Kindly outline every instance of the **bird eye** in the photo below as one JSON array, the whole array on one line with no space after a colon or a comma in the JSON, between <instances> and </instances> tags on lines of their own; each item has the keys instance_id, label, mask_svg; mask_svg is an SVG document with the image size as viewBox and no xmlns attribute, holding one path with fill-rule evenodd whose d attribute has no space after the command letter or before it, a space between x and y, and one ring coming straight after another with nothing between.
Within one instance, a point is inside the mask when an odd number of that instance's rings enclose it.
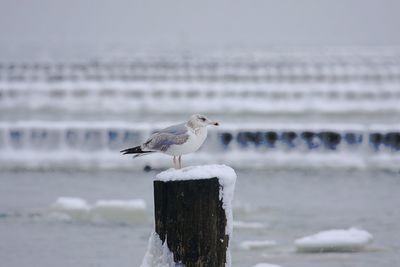
<instances>
[{"instance_id":1,"label":"bird eye","mask_svg":"<svg viewBox=\"0 0 400 267\"><path fill-rule=\"evenodd\" d=\"M200 118L202 122L203 120L203 122L207 120L204 118Z\"/></svg>"}]
</instances>

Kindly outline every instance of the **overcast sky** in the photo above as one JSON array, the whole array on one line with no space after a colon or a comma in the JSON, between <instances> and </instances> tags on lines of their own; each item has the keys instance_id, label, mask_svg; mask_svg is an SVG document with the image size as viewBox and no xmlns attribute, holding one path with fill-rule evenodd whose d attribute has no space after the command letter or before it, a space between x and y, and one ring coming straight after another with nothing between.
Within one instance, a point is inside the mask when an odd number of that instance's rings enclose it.
<instances>
[{"instance_id":1,"label":"overcast sky","mask_svg":"<svg viewBox=\"0 0 400 267\"><path fill-rule=\"evenodd\" d=\"M159 49L191 49L260 48L268 46L351 45L400 45L400 0L228 0L199 0L195 1L185 0L90 0L0 0L0 46L15 47L34 45L41 48L73 49L77 47L101 47L119 45L140 50L148 48Z\"/></svg>"}]
</instances>

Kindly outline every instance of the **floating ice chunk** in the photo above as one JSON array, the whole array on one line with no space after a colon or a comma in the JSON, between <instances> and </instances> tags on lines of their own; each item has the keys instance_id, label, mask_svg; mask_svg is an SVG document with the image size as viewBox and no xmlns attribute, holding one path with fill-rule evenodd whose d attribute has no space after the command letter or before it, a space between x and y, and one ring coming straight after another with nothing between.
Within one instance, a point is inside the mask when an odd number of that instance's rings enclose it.
<instances>
[{"instance_id":1,"label":"floating ice chunk","mask_svg":"<svg viewBox=\"0 0 400 267\"><path fill-rule=\"evenodd\" d=\"M142 199L135 199L131 200L126 200L128 201L120 200L100 200L95 203L94 208L106 208L111 209L128 210L146 210L146 204L144 200Z\"/></svg>"},{"instance_id":2,"label":"floating ice chunk","mask_svg":"<svg viewBox=\"0 0 400 267\"><path fill-rule=\"evenodd\" d=\"M68 197L59 197L53 205L52 203L50 217L56 219L63 221L87 221L99 223L115 223L128 224L146 222L147 220L146 204L144 200L140 199L128 200L99 200L91 207L84 199Z\"/></svg>"},{"instance_id":3,"label":"floating ice chunk","mask_svg":"<svg viewBox=\"0 0 400 267\"><path fill-rule=\"evenodd\" d=\"M372 241L373 237L368 231L360 230L355 228L351 228L347 230L331 230L320 232L316 234L297 239L294 243L298 251L305 252L313 252L348 251L358 251L363 249L368 244Z\"/></svg>"},{"instance_id":4,"label":"floating ice chunk","mask_svg":"<svg viewBox=\"0 0 400 267\"><path fill-rule=\"evenodd\" d=\"M272 240L248 240L240 243L240 247L243 249L249 250L254 249L259 249L272 247L277 245L276 241Z\"/></svg>"},{"instance_id":5,"label":"floating ice chunk","mask_svg":"<svg viewBox=\"0 0 400 267\"><path fill-rule=\"evenodd\" d=\"M273 264L265 263L259 263L253 266L254 267L279 267L281 266Z\"/></svg>"},{"instance_id":6,"label":"floating ice chunk","mask_svg":"<svg viewBox=\"0 0 400 267\"><path fill-rule=\"evenodd\" d=\"M153 232L150 237L148 243L148 247L140 267L175 267L174 259L173 254L169 249L167 245L166 239L163 244L157 233Z\"/></svg>"},{"instance_id":7,"label":"floating ice chunk","mask_svg":"<svg viewBox=\"0 0 400 267\"><path fill-rule=\"evenodd\" d=\"M266 227L264 224L257 222L251 222L237 221L233 221L233 225L234 229L262 229Z\"/></svg>"},{"instance_id":8,"label":"floating ice chunk","mask_svg":"<svg viewBox=\"0 0 400 267\"><path fill-rule=\"evenodd\" d=\"M133 223L144 222L147 220L146 205L145 201L142 199L134 199L132 200L100 200L96 202L91 211L91 217L93 221L98 222L126 223L129 224Z\"/></svg>"},{"instance_id":9,"label":"floating ice chunk","mask_svg":"<svg viewBox=\"0 0 400 267\"><path fill-rule=\"evenodd\" d=\"M64 215L64 219L68 218L67 217L72 220L87 220L89 215L90 207L84 199L71 197L60 197L52 204L51 209L53 214Z\"/></svg>"},{"instance_id":10,"label":"floating ice chunk","mask_svg":"<svg viewBox=\"0 0 400 267\"><path fill-rule=\"evenodd\" d=\"M68 214L60 212L58 212L52 211L47 218L51 220L52 221L54 221L69 222L73 219Z\"/></svg>"},{"instance_id":11,"label":"floating ice chunk","mask_svg":"<svg viewBox=\"0 0 400 267\"><path fill-rule=\"evenodd\" d=\"M91 208L90 207L85 200L81 198L67 197L59 197L52 206L54 208L64 210L88 210Z\"/></svg>"}]
</instances>

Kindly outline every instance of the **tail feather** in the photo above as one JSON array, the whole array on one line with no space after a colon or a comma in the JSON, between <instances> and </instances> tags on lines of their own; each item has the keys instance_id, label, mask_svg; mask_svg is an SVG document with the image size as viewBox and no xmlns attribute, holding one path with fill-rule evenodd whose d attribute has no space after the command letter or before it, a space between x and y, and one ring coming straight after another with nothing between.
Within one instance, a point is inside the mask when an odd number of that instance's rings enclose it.
<instances>
[{"instance_id":1,"label":"tail feather","mask_svg":"<svg viewBox=\"0 0 400 267\"><path fill-rule=\"evenodd\" d=\"M136 146L136 147L125 149L120 151L123 155L128 154L139 154L134 156L140 156L140 154L145 154L153 152L154 151L143 151L141 148L141 146Z\"/></svg>"}]
</instances>

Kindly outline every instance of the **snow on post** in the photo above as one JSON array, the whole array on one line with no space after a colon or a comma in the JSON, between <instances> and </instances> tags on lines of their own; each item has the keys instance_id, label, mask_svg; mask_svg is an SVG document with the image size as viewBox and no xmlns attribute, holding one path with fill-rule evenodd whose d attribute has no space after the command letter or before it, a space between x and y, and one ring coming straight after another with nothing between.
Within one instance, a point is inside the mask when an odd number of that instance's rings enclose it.
<instances>
[{"instance_id":1,"label":"snow on post","mask_svg":"<svg viewBox=\"0 0 400 267\"><path fill-rule=\"evenodd\" d=\"M232 231L232 203L236 178L236 172L231 168L224 165L207 165L183 168L179 170L171 169L158 174L154 182L155 228L155 233L161 241L160 244L167 245L167 249L173 255L174 263L189 267L207 266L220 267L230 266L229 241ZM147 252L142 266L147 266L150 261L162 257L153 251L167 251L163 249L154 249L156 238L152 237L153 243L148 245L151 250Z\"/></svg>"}]
</instances>

